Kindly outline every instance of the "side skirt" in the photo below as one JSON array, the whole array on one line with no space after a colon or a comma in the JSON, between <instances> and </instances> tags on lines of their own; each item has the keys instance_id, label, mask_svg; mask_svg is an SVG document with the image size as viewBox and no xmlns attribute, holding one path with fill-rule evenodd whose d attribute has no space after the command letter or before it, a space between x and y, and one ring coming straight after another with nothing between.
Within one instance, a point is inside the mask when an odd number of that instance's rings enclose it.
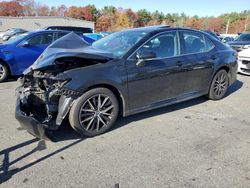
<instances>
[{"instance_id":1,"label":"side skirt","mask_svg":"<svg viewBox=\"0 0 250 188\"><path fill-rule=\"evenodd\" d=\"M167 106L178 103L189 100L200 97L201 96L205 95L209 92L206 90L202 90L204 91L197 91L189 93L182 95L169 99L162 101L157 102L150 105L145 106L138 108L130 110L125 113L124 117L135 114L151 110Z\"/></svg>"}]
</instances>

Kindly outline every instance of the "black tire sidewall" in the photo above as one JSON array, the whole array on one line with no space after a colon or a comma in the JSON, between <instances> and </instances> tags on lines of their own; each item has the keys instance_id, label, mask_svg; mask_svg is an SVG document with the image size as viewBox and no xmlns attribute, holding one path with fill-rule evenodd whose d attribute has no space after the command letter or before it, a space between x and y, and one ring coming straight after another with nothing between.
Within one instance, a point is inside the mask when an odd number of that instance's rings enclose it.
<instances>
[{"instance_id":1,"label":"black tire sidewall","mask_svg":"<svg viewBox=\"0 0 250 188\"><path fill-rule=\"evenodd\" d=\"M3 82L7 80L9 73L8 68L5 64L0 61L0 64L3 66L5 74L4 75L1 79L0 77L0 82Z\"/></svg>"},{"instance_id":2,"label":"black tire sidewall","mask_svg":"<svg viewBox=\"0 0 250 188\"><path fill-rule=\"evenodd\" d=\"M106 88L96 88L89 90L76 100L72 106L72 107L69 114L69 120L70 124L74 130L76 130L80 135L90 137L96 136L102 134L106 132L112 127L116 120L119 112L119 106L118 101L116 97L113 93L113 92ZM112 115L112 117L110 123L109 122L108 126L97 132L98 131L92 132L93 133L87 131L82 128L79 119L79 114L82 106L86 100L95 95L97 95L98 94L103 94L108 96L111 100L114 107L114 112Z\"/></svg>"},{"instance_id":3,"label":"black tire sidewall","mask_svg":"<svg viewBox=\"0 0 250 188\"><path fill-rule=\"evenodd\" d=\"M229 79L228 74L226 70L222 69L223 70L219 70L215 75L213 78L210 88L209 93L209 99L214 100L219 100L225 97L226 94L228 90L229 86ZM225 74L226 76L227 82L227 86L226 90L225 90L223 95L219 97L215 95L214 90L213 90L216 78L220 75L222 74Z\"/></svg>"}]
</instances>

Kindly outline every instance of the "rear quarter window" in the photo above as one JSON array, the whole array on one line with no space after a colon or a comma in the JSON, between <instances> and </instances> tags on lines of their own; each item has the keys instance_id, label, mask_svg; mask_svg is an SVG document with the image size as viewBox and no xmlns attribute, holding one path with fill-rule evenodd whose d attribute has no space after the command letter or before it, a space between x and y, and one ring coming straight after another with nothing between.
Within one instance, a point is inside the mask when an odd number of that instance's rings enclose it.
<instances>
[{"instance_id":1,"label":"rear quarter window","mask_svg":"<svg viewBox=\"0 0 250 188\"><path fill-rule=\"evenodd\" d=\"M207 37L203 36L205 37L206 45L206 51L208 51L212 50L215 46L213 42Z\"/></svg>"}]
</instances>

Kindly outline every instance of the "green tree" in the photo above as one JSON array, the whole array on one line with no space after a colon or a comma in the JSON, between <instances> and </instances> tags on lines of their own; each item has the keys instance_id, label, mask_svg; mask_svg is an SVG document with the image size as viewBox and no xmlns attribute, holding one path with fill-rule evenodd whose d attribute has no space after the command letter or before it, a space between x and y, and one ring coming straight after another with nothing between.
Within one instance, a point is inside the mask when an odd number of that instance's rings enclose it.
<instances>
[{"instance_id":1,"label":"green tree","mask_svg":"<svg viewBox=\"0 0 250 188\"><path fill-rule=\"evenodd\" d=\"M137 12L138 18L137 23L138 21L138 26L143 26L147 25L147 24L151 19L150 11L149 13L146 9L142 9Z\"/></svg>"}]
</instances>

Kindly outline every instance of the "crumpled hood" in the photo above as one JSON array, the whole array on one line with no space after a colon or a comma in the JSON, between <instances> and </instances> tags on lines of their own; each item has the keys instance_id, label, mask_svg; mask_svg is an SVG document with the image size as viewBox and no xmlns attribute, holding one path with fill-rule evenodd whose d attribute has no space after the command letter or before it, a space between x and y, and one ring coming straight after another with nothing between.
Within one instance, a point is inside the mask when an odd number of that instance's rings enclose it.
<instances>
[{"instance_id":1,"label":"crumpled hood","mask_svg":"<svg viewBox=\"0 0 250 188\"><path fill-rule=\"evenodd\" d=\"M34 64L24 71L24 74L28 74L31 70L37 70L55 64L55 60L59 58L66 57L79 57L87 59L103 60L108 59L113 59L114 57L112 53L110 53L96 49L88 44L85 40L73 32L72 32L67 35L59 39L50 45L40 56L34 63Z\"/></svg>"}]
</instances>

